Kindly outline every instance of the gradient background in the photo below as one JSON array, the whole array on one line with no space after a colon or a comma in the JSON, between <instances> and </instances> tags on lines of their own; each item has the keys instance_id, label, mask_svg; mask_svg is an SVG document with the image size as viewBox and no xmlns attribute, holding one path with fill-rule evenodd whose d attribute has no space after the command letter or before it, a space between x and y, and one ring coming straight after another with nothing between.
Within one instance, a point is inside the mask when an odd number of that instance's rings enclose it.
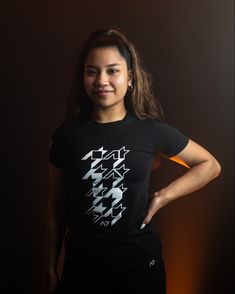
<instances>
[{"instance_id":1,"label":"gradient background","mask_svg":"<svg viewBox=\"0 0 235 294\"><path fill-rule=\"evenodd\" d=\"M63 118L65 111L65 94L70 85L74 60L78 48L88 33L97 28L106 28L112 25L119 26L137 46L142 57L145 68L151 73L154 79L155 91L164 109L166 120L205 147L218 159L222 166L221 176L202 189L163 208L155 217L156 227L161 236L167 272L168 294L189 294L234 293L234 238L233 234L234 214L234 152L234 131L233 127L234 101L234 32L233 28L234 16L234 5L232 0L182 0L108 1L35 1L2 1L1 4L1 103L1 228L0 287L1 293L17 293L46 294L47 231L46 227L47 179L48 156L50 137L53 131ZM164 185L184 171L182 167L170 162L162 162L162 169L156 171L160 180L151 182L152 189Z\"/></svg>"}]
</instances>

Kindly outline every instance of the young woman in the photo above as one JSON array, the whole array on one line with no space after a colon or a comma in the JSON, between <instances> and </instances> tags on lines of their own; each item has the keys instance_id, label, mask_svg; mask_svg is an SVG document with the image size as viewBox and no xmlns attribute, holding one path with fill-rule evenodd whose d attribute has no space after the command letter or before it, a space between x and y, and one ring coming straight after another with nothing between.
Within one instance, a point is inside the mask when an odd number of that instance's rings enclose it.
<instances>
[{"instance_id":1,"label":"young woman","mask_svg":"<svg viewBox=\"0 0 235 294\"><path fill-rule=\"evenodd\" d=\"M69 101L68 117L53 133L50 151L49 173L50 181L49 213L50 235L50 288L52 292L57 290L61 293L77 293L81 291L99 290L109 293L127 289L146 290L155 290L155 293L165 293L165 272L161 254L161 243L151 224L151 220L158 210L173 200L193 192L206 185L220 173L220 166L216 159L205 149L172 126L162 121L160 106L150 91L150 78L143 69L136 48L119 29L94 31L87 39L79 56ZM187 166L184 174L159 191L149 195L149 180L153 162L157 156L163 156L181 163ZM62 278L58 281L57 263L63 240L65 245L65 257Z\"/></svg>"}]
</instances>

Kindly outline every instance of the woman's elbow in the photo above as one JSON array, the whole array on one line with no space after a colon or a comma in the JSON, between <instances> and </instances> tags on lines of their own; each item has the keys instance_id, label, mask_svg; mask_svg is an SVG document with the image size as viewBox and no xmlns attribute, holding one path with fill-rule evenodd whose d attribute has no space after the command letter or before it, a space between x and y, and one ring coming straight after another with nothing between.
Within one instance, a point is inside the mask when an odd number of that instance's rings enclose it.
<instances>
[{"instance_id":1,"label":"woman's elbow","mask_svg":"<svg viewBox=\"0 0 235 294\"><path fill-rule=\"evenodd\" d=\"M218 177L221 172L221 166L219 162L214 158L212 158L211 163L212 179L216 178L217 177Z\"/></svg>"}]
</instances>

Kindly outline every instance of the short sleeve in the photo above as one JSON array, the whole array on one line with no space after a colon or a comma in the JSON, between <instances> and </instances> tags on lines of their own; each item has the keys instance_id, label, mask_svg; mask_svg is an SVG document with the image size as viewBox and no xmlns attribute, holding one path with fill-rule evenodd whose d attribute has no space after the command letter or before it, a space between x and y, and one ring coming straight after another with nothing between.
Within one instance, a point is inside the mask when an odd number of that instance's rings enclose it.
<instances>
[{"instance_id":1,"label":"short sleeve","mask_svg":"<svg viewBox=\"0 0 235 294\"><path fill-rule=\"evenodd\" d=\"M63 127L61 126L59 126L54 132L51 138L49 153L49 162L58 168L63 169L65 168L66 154L65 141L63 131Z\"/></svg>"},{"instance_id":2,"label":"short sleeve","mask_svg":"<svg viewBox=\"0 0 235 294\"><path fill-rule=\"evenodd\" d=\"M176 128L164 122L160 121L156 121L155 123L154 138L156 149L157 152L162 154L165 156L170 157L174 156L183 150L187 145L189 141L189 139L186 135Z\"/></svg>"}]
</instances>

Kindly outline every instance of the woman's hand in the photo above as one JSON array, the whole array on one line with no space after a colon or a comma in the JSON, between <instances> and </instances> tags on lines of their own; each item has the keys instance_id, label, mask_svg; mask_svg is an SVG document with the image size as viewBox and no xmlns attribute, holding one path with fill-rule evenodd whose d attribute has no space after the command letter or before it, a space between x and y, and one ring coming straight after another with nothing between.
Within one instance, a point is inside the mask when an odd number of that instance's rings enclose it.
<instances>
[{"instance_id":1,"label":"woman's hand","mask_svg":"<svg viewBox=\"0 0 235 294\"><path fill-rule=\"evenodd\" d=\"M151 199L147 214L145 218L141 227L142 230L146 225L150 223L151 220L157 211L162 207L168 203L166 202L168 202L166 198L162 197L161 192L161 191L157 192L156 192L150 195Z\"/></svg>"},{"instance_id":2,"label":"woman's hand","mask_svg":"<svg viewBox=\"0 0 235 294\"><path fill-rule=\"evenodd\" d=\"M58 293L59 281L59 277L57 273L55 272L57 271L50 271L49 274L49 279L48 284L49 290L49 294L56 294Z\"/></svg>"}]
</instances>

